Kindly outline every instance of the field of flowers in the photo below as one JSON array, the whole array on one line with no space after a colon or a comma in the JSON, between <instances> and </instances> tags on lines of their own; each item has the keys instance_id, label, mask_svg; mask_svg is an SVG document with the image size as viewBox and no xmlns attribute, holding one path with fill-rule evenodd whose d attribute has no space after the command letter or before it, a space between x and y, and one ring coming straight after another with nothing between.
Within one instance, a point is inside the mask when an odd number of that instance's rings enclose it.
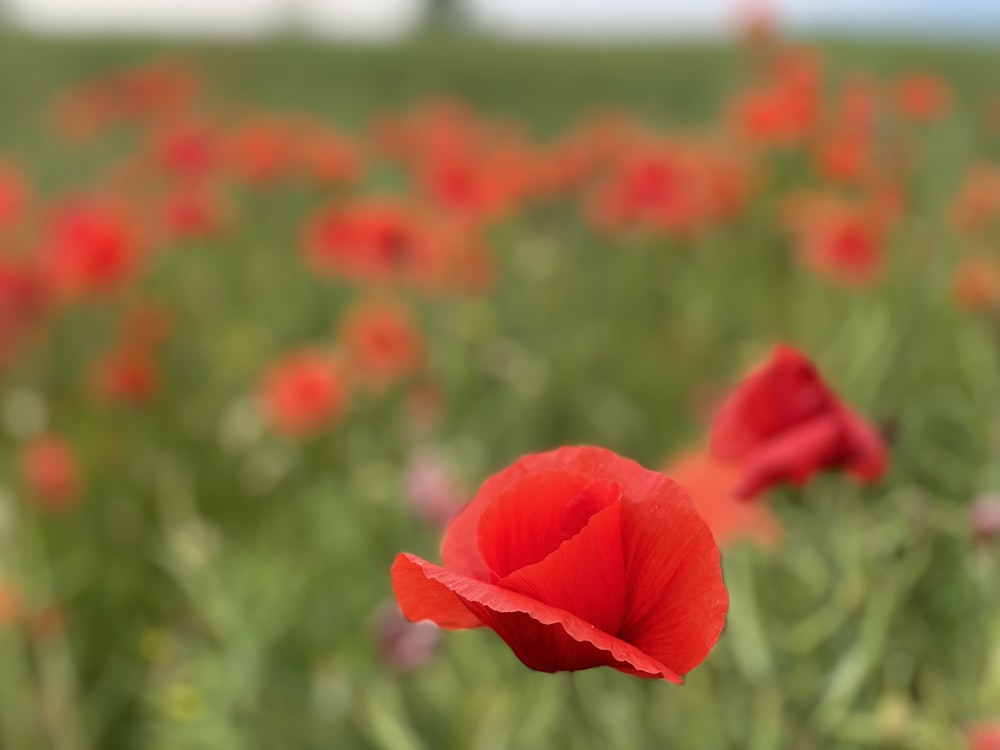
<instances>
[{"instance_id":1,"label":"field of flowers","mask_svg":"<svg viewBox=\"0 0 1000 750\"><path fill-rule=\"evenodd\" d=\"M675 748L679 750L1000 749L1000 53L988 50L784 44L758 29L734 47L560 49L433 38L389 50L331 49L299 42L193 46L0 39L0 749L102 750ZM622 513L622 540L601 540L540 583L523 574L593 534L606 509ZM563 529L548 542L515 530L553 506ZM528 454L577 445L601 446L646 468L598 452L570 450L529 459L476 493L483 482ZM677 512L632 522L639 485ZM608 584L600 557L618 544L628 581ZM474 565L452 544L439 551L447 528L450 540L479 531ZM592 654L574 633L579 621L599 629ZM459 515L471 499L503 507Z\"/></svg>"}]
</instances>

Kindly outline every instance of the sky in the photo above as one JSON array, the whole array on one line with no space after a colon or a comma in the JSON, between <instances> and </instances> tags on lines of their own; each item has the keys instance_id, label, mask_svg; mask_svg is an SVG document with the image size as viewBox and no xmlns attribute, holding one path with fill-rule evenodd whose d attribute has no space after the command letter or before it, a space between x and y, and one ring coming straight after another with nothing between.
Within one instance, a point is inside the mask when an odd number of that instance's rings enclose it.
<instances>
[{"instance_id":1,"label":"sky","mask_svg":"<svg viewBox=\"0 0 1000 750\"><path fill-rule=\"evenodd\" d=\"M312 31L390 39L416 25L427 0L0 0L14 11L15 16L35 28L62 31L159 31L176 34L253 35L297 22ZM665 36L717 36L728 31L748 3L768 0L462 0L470 18L503 33L519 36L606 38ZM891 33L930 36L970 34L1000 36L1000 0L769 0L785 28L793 30L835 30L856 33Z\"/></svg>"}]
</instances>

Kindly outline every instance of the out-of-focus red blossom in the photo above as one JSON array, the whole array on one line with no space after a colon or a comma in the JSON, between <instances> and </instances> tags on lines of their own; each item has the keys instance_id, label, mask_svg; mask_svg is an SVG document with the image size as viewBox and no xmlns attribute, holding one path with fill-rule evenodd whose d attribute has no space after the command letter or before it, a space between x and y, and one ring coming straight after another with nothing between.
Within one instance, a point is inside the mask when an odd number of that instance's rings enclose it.
<instances>
[{"instance_id":1,"label":"out-of-focus red blossom","mask_svg":"<svg viewBox=\"0 0 1000 750\"><path fill-rule=\"evenodd\" d=\"M425 160L417 167L417 182L422 194L426 196L440 209L478 224L498 217L509 210L527 183L525 175L518 171L518 152L509 152L500 158L491 155L465 155Z\"/></svg>"},{"instance_id":2,"label":"out-of-focus red blossom","mask_svg":"<svg viewBox=\"0 0 1000 750\"><path fill-rule=\"evenodd\" d=\"M707 450L697 449L683 454L667 462L664 472L688 492L702 517L707 523L720 547L726 549L742 541L750 542L764 549L773 549L782 541L783 528L780 522L771 512L766 504L740 502L736 497L736 489L742 475L738 466L720 461L712 456Z\"/></svg>"},{"instance_id":3,"label":"out-of-focus red blossom","mask_svg":"<svg viewBox=\"0 0 1000 750\"><path fill-rule=\"evenodd\" d=\"M20 454L20 467L22 479L30 499L47 512L58 513L71 510L79 503L82 493L83 481L76 453L72 446L62 438L54 435L49 435L32 440L23 447Z\"/></svg>"},{"instance_id":4,"label":"out-of-focus red blossom","mask_svg":"<svg viewBox=\"0 0 1000 750\"><path fill-rule=\"evenodd\" d=\"M204 82L196 69L182 60L174 58L162 58L87 82L64 92L57 98L53 112L54 123L58 132L68 140L76 142L85 141L99 135L108 127L121 122L159 123L172 119L189 110L202 92Z\"/></svg>"},{"instance_id":5,"label":"out-of-focus red blossom","mask_svg":"<svg viewBox=\"0 0 1000 750\"><path fill-rule=\"evenodd\" d=\"M956 228L965 233L974 234L982 231L995 223L1000 216L1000 168L988 163L982 163L974 166L967 172L952 203L951 210L951 218Z\"/></svg>"},{"instance_id":6,"label":"out-of-focus red blossom","mask_svg":"<svg viewBox=\"0 0 1000 750\"><path fill-rule=\"evenodd\" d=\"M356 379L364 385L379 388L386 386L404 377L417 373L422 365L424 346L423 337L408 311L398 304L382 302L375 303L369 302L348 311L340 327L339 339L350 367Z\"/></svg>"},{"instance_id":7,"label":"out-of-focus red blossom","mask_svg":"<svg viewBox=\"0 0 1000 750\"><path fill-rule=\"evenodd\" d=\"M135 278L141 266L140 242L137 230L127 213L108 201L83 199L67 203L57 208L49 218L41 241L40 258L44 275L56 294L69 299L102 295L118 291Z\"/></svg>"},{"instance_id":8,"label":"out-of-focus red blossom","mask_svg":"<svg viewBox=\"0 0 1000 750\"><path fill-rule=\"evenodd\" d=\"M832 181L853 181L859 179L871 171L874 156L873 145L868 134L854 129L841 129L828 133L819 139L814 148L814 161L821 176Z\"/></svg>"},{"instance_id":9,"label":"out-of-focus red blossom","mask_svg":"<svg viewBox=\"0 0 1000 750\"><path fill-rule=\"evenodd\" d=\"M973 255L962 259L954 274L952 282L952 296L958 306L969 311L983 311L1000 307L1000 262L984 255Z\"/></svg>"},{"instance_id":10,"label":"out-of-focus red blossom","mask_svg":"<svg viewBox=\"0 0 1000 750\"><path fill-rule=\"evenodd\" d=\"M460 100L449 98L437 98L426 101L412 112L381 115L374 125L375 138L379 149L387 155L411 163L424 158L439 158L473 151L483 142L480 123L470 107Z\"/></svg>"},{"instance_id":11,"label":"out-of-focus red blossom","mask_svg":"<svg viewBox=\"0 0 1000 750\"><path fill-rule=\"evenodd\" d=\"M23 222L25 213L28 207L30 189L27 176L13 165L0 160L0 233Z\"/></svg>"},{"instance_id":12,"label":"out-of-focus red blossom","mask_svg":"<svg viewBox=\"0 0 1000 750\"><path fill-rule=\"evenodd\" d=\"M308 265L319 274L362 282L407 282L432 289L467 288L483 288L491 282L491 267L484 250L469 228L441 217L431 216L399 201L388 199L369 199L351 203L337 203L321 209L307 221L303 235L303 245Z\"/></svg>"},{"instance_id":13,"label":"out-of-focus red blossom","mask_svg":"<svg viewBox=\"0 0 1000 750\"><path fill-rule=\"evenodd\" d=\"M181 178L203 180L220 166L222 157L221 148L221 138L216 127L205 121L186 118L161 124L150 136L150 150L158 166L168 173Z\"/></svg>"},{"instance_id":14,"label":"out-of-focus red blossom","mask_svg":"<svg viewBox=\"0 0 1000 750\"><path fill-rule=\"evenodd\" d=\"M23 603L21 594L18 588L10 581L0 578L0 628L12 626L18 622L23 612Z\"/></svg>"},{"instance_id":15,"label":"out-of-focus red blossom","mask_svg":"<svg viewBox=\"0 0 1000 750\"><path fill-rule=\"evenodd\" d=\"M965 727L965 738L969 750L1000 750L1000 719L975 723Z\"/></svg>"},{"instance_id":16,"label":"out-of-focus red blossom","mask_svg":"<svg viewBox=\"0 0 1000 750\"><path fill-rule=\"evenodd\" d=\"M887 465L887 450L878 432L839 400L823 380L814 364L798 351L787 345L779 345L773 351L768 361L745 378L719 409L711 427L711 452L717 459L738 465L741 474L735 489L736 497L743 500L753 499L770 487L783 483L804 484L817 472L824 470L846 470L860 481L873 482L881 477Z\"/></svg>"},{"instance_id":17,"label":"out-of-focus red blossom","mask_svg":"<svg viewBox=\"0 0 1000 750\"><path fill-rule=\"evenodd\" d=\"M374 637L383 661L391 670L398 672L408 672L426 664L432 659L439 649L441 638L441 629L436 625L427 621L415 623L406 620L396 602L385 602L377 607L372 616L371 624Z\"/></svg>"},{"instance_id":18,"label":"out-of-focus red blossom","mask_svg":"<svg viewBox=\"0 0 1000 750\"><path fill-rule=\"evenodd\" d=\"M214 184L199 182L182 182L171 186L158 198L155 208L158 222L168 240L206 239L216 237L226 232L230 219L229 208L219 190Z\"/></svg>"},{"instance_id":19,"label":"out-of-focus red blossom","mask_svg":"<svg viewBox=\"0 0 1000 750\"><path fill-rule=\"evenodd\" d=\"M598 227L615 230L644 230L686 236L730 218L741 209L749 193L749 174L744 164L723 149L710 144L694 143L670 143L634 148L613 167L594 193L589 208L591 219Z\"/></svg>"},{"instance_id":20,"label":"out-of-focus red blossom","mask_svg":"<svg viewBox=\"0 0 1000 750\"><path fill-rule=\"evenodd\" d=\"M939 75L927 72L916 72L901 76L893 82L892 91L895 104L900 115L912 121L924 122L938 119L949 112L951 107L952 95L950 85Z\"/></svg>"},{"instance_id":21,"label":"out-of-focus red blossom","mask_svg":"<svg viewBox=\"0 0 1000 750\"><path fill-rule=\"evenodd\" d=\"M152 401L159 393L161 381L159 366L151 354L143 350L124 347L112 351L97 362L94 366L92 374L95 391L100 398L110 402L138 406Z\"/></svg>"},{"instance_id":22,"label":"out-of-focus red blossom","mask_svg":"<svg viewBox=\"0 0 1000 750\"><path fill-rule=\"evenodd\" d=\"M973 500L968 509L968 525L971 532L978 541L986 543L996 540L1000 535L1000 493L993 493L980 494Z\"/></svg>"},{"instance_id":23,"label":"out-of-focus red blossom","mask_svg":"<svg viewBox=\"0 0 1000 750\"><path fill-rule=\"evenodd\" d=\"M289 180L295 175L300 165L299 160L300 132L299 123L295 118L270 115L247 118L240 122L226 135L224 149L226 163L237 178L252 185L267 185Z\"/></svg>"},{"instance_id":24,"label":"out-of-focus red blossom","mask_svg":"<svg viewBox=\"0 0 1000 750\"><path fill-rule=\"evenodd\" d=\"M721 574L719 551L710 531L684 490L670 479L599 447L572 447L526 456L486 481L472 501L449 526L442 545L443 567L406 553L398 555L392 569L393 586L403 613L412 621L431 620L445 629L491 627L527 667L547 672L609 666L628 674L676 681L704 660L721 633L729 604Z\"/></svg>"},{"instance_id":25,"label":"out-of-focus red blossom","mask_svg":"<svg viewBox=\"0 0 1000 750\"><path fill-rule=\"evenodd\" d=\"M345 135L323 123L316 122L305 127L297 148L300 165L306 176L322 185L342 184L356 180L362 173L364 166L364 160L359 146Z\"/></svg>"},{"instance_id":26,"label":"out-of-focus red blossom","mask_svg":"<svg viewBox=\"0 0 1000 750\"><path fill-rule=\"evenodd\" d=\"M37 270L23 261L7 260L0 254L0 368L8 360L28 334L35 330L46 314L49 295L43 278Z\"/></svg>"},{"instance_id":27,"label":"out-of-focus red blossom","mask_svg":"<svg viewBox=\"0 0 1000 750\"><path fill-rule=\"evenodd\" d=\"M790 197L784 207L784 223L793 238L795 255L805 266L834 282L855 286L870 284L882 277L884 269L886 223L881 212L874 210L873 204L859 204L834 195L820 194L803 194Z\"/></svg>"},{"instance_id":28,"label":"out-of-focus red blossom","mask_svg":"<svg viewBox=\"0 0 1000 750\"><path fill-rule=\"evenodd\" d=\"M407 504L420 519L433 526L446 526L457 514L469 499L468 494L455 477L452 465L440 451L429 446L415 449L408 458L403 476L403 495Z\"/></svg>"},{"instance_id":29,"label":"out-of-focus red blossom","mask_svg":"<svg viewBox=\"0 0 1000 750\"><path fill-rule=\"evenodd\" d=\"M342 417L347 407L348 392L345 380L339 367L330 355L322 351L306 349L294 352L283 357L268 370L261 385L259 396L263 412L275 431L294 438L309 438L326 429Z\"/></svg>"},{"instance_id":30,"label":"out-of-focus red blossom","mask_svg":"<svg viewBox=\"0 0 1000 750\"><path fill-rule=\"evenodd\" d=\"M733 102L731 118L735 131L749 142L763 146L791 146L803 143L818 121L821 110L821 66L818 57L810 50L791 50L779 57L765 81L741 95Z\"/></svg>"}]
</instances>

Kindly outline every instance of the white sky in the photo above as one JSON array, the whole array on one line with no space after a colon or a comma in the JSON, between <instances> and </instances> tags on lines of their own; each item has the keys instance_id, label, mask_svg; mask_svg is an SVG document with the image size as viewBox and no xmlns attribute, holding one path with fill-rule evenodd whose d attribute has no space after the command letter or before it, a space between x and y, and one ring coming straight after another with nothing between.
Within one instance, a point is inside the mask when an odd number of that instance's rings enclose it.
<instances>
[{"instance_id":1,"label":"white sky","mask_svg":"<svg viewBox=\"0 0 1000 750\"><path fill-rule=\"evenodd\" d=\"M2 0L15 11L15 15L32 27L64 31L151 31L171 34L254 35L296 21L310 30L390 38L415 25L427 0ZM730 29L747 3L767 0L461 0L473 19L514 35L607 37L719 35ZM770 0L786 27L794 28L834 28L856 31L991 32L1000 35L1000 0Z\"/></svg>"}]
</instances>

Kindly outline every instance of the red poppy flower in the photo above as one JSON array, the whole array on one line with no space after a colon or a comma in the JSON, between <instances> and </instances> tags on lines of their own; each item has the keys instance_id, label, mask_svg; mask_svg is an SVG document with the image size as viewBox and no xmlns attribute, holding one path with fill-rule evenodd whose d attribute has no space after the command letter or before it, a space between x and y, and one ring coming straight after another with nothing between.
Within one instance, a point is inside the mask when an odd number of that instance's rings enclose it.
<instances>
[{"instance_id":1,"label":"red poppy flower","mask_svg":"<svg viewBox=\"0 0 1000 750\"><path fill-rule=\"evenodd\" d=\"M55 435L34 439L23 448L20 457L20 465L22 477L30 497L44 510L52 512L63 512L72 508L80 501L82 486L81 476L75 452L70 444Z\"/></svg>"},{"instance_id":2,"label":"red poppy flower","mask_svg":"<svg viewBox=\"0 0 1000 750\"><path fill-rule=\"evenodd\" d=\"M48 306L48 294L42 277L35 269L21 262L9 262L0 255L0 367L24 338L42 319Z\"/></svg>"},{"instance_id":3,"label":"red poppy flower","mask_svg":"<svg viewBox=\"0 0 1000 750\"><path fill-rule=\"evenodd\" d=\"M470 227L438 215L432 215L393 199L367 199L348 204L336 204L323 208L308 220L304 230L303 243L307 262L318 274L364 282L409 282L428 290L481 288L491 281L491 269L487 256Z\"/></svg>"},{"instance_id":4,"label":"red poppy flower","mask_svg":"<svg viewBox=\"0 0 1000 750\"><path fill-rule=\"evenodd\" d=\"M988 722L981 722L968 726L965 731L966 739L969 750L1000 750L1000 720Z\"/></svg>"},{"instance_id":5,"label":"red poppy flower","mask_svg":"<svg viewBox=\"0 0 1000 750\"><path fill-rule=\"evenodd\" d=\"M96 391L99 397L108 401L136 406L147 403L154 399L159 391L161 380L159 369L151 354L143 349L124 348L113 351L96 364L93 371L93 380Z\"/></svg>"},{"instance_id":6,"label":"red poppy flower","mask_svg":"<svg viewBox=\"0 0 1000 750\"><path fill-rule=\"evenodd\" d=\"M841 403L822 379L814 364L794 348L783 345L775 348L769 360L744 380L722 406L714 419L711 434L711 449L714 457L739 465L741 475L734 491L739 499L751 499L767 488L785 482L803 484L817 471L843 469L865 482L877 480L884 472L887 460L885 447L878 433L857 415Z\"/></svg>"},{"instance_id":7,"label":"red poppy flower","mask_svg":"<svg viewBox=\"0 0 1000 750\"><path fill-rule=\"evenodd\" d=\"M55 289L67 297L93 296L118 290L135 276L140 262L138 240L133 226L121 211L109 204L94 200L81 200L62 206L51 218L42 247L42 263L47 277Z\"/></svg>"},{"instance_id":8,"label":"red poppy flower","mask_svg":"<svg viewBox=\"0 0 1000 750\"><path fill-rule=\"evenodd\" d=\"M291 437L303 438L315 435L341 416L346 407L347 392L343 377L333 360L323 351L303 350L287 356L275 364L265 376L260 396L264 413L276 430Z\"/></svg>"},{"instance_id":9,"label":"red poppy flower","mask_svg":"<svg viewBox=\"0 0 1000 750\"><path fill-rule=\"evenodd\" d=\"M804 265L833 282L845 285L858 286L873 283L882 275L885 255L884 244L885 227L882 211L876 212L875 204L861 205L842 199L838 196L819 193L792 196L785 205L785 223L793 237L795 254Z\"/></svg>"},{"instance_id":10,"label":"red poppy flower","mask_svg":"<svg viewBox=\"0 0 1000 750\"><path fill-rule=\"evenodd\" d=\"M947 112L951 103L951 91L947 82L938 75L931 73L911 73L898 78L894 85L894 93L897 107L901 115L913 121L927 121L936 119Z\"/></svg>"},{"instance_id":11,"label":"red poppy flower","mask_svg":"<svg viewBox=\"0 0 1000 750\"><path fill-rule=\"evenodd\" d=\"M721 574L719 552L709 529L682 488L670 479L599 447L570 447L524 457L485 482L474 499L450 524L442 545L443 567L402 552L391 568L395 592L403 612L412 622L428 619L448 629L488 626L495 631L528 668L549 672L609 666L629 674L678 681L705 658L721 633L729 604Z\"/></svg>"},{"instance_id":12,"label":"red poppy flower","mask_svg":"<svg viewBox=\"0 0 1000 750\"><path fill-rule=\"evenodd\" d=\"M952 295L955 302L961 308L972 311L988 310L1000 305L1000 263L989 257L978 255L974 255L963 259L956 270L952 280Z\"/></svg>"},{"instance_id":13,"label":"red poppy flower","mask_svg":"<svg viewBox=\"0 0 1000 750\"><path fill-rule=\"evenodd\" d=\"M417 372L421 366L423 355L423 339L408 313L403 308L389 304L368 304L349 312L340 328L340 339L352 368L363 383L378 388L389 384L401 377Z\"/></svg>"},{"instance_id":14,"label":"red poppy flower","mask_svg":"<svg viewBox=\"0 0 1000 750\"><path fill-rule=\"evenodd\" d=\"M712 531L719 546L724 549L745 540L765 549L773 548L781 541L783 530L781 523L771 512L766 504L740 502L736 497L735 491L740 479L740 470L737 466L715 459L707 450L696 450L685 453L669 462L664 472L684 488L690 495L700 514Z\"/></svg>"}]
</instances>

